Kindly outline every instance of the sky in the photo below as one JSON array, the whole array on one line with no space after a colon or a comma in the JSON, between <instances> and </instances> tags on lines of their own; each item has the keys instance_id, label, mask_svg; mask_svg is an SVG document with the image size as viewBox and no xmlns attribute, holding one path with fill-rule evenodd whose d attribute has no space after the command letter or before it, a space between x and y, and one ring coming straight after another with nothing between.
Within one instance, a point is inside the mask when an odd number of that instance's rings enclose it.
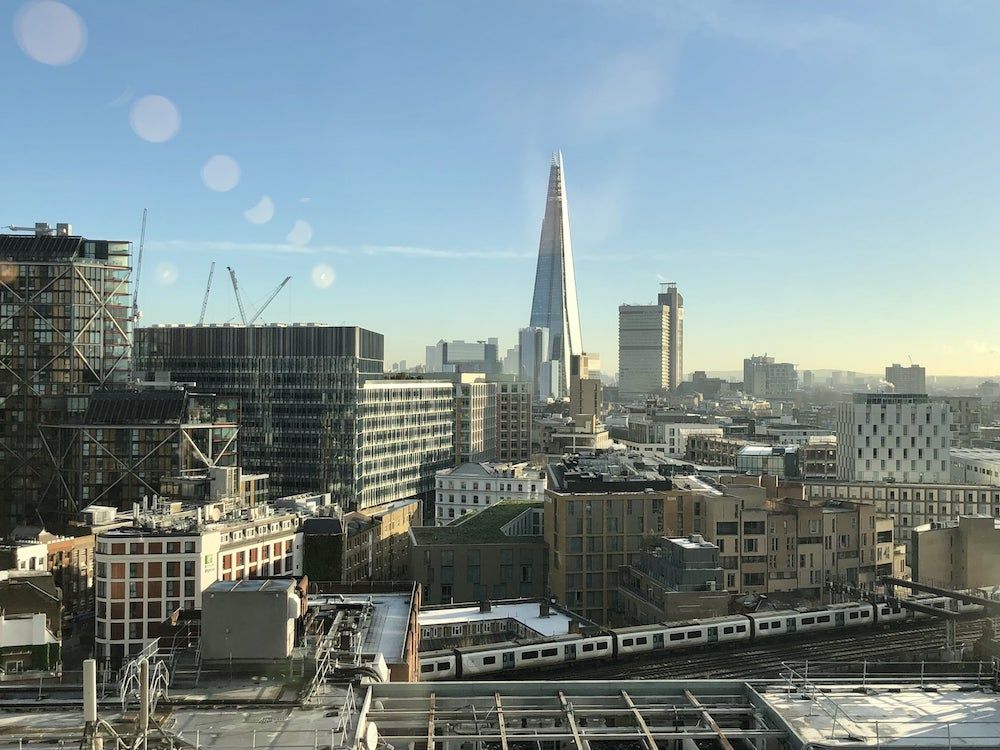
<instances>
[{"instance_id":1,"label":"sky","mask_svg":"<svg viewBox=\"0 0 1000 750\"><path fill-rule=\"evenodd\" d=\"M85 237L138 240L142 209L150 212L139 296L145 324L197 321L211 261L218 263L206 320L225 323L239 315L225 267L235 268L250 308L256 308L287 274L293 277L261 319L359 325L385 334L387 362L421 363L425 346L441 339L498 339L508 348L528 319L550 153L563 151L585 350L600 352L606 372L617 369L617 305L654 301L660 280L676 281L685 299L685 370L740 370L743 357L762 352L804 367L876 372L891 362L920 362L932 376L1000 374L1000 210L1000 44L1000 5L991 0L790 2L694 0L515 0L507 3L389 1L5 0L0 27L0 140L4 145L0 225L69 222Z\"/></svg>"}]
</instances>

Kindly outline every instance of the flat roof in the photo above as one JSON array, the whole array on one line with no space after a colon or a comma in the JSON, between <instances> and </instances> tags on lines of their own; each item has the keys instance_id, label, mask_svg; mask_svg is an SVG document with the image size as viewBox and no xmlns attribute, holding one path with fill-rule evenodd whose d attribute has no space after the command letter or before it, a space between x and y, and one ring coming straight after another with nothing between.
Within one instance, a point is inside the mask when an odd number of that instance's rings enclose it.
<instances>
[{"instance_id":1,"label":"flat roof","mask_svg":"<svg viewBox=\"0 0 1000 750\"><path fill-rule=\"evenodd\" d=\"M365 626L364 639L361 651L366 654L382 653L387 663L398 663L404 658L409 622L412 592L378 592L370 594L350 593L340 593L309 595L308 606L313 607L328 605L336 606L347 605L361 606L369 602L373 605L372 613Z\"/></svg>"},{"instance_id":2,"label":"flat roof","mask_svg":"<svg viewBox=\"0 0 1000 750\"><path fill-rule=\"evenodd\" d=\"M556 636L568 633L571 622L576 621L589 626L589 621L570 616L550 605L548 617L542 617L540 613L540 602L535 600L506 603L492 603L490 612L482 612L478 604L462 605L421 610L419 614L419 623L421 627L431 627L444 625L512 619L518 621L543 636Z\"/></svg>"},{"instance_id":3,"label":"flat roof","mask_svg":"<svg viewBox=\"0 0 1000 750\"><path fill-rule=\"evenodd\" d=\"M265 579L244 579L232 581L219 580L213 583L208 587L207 592L214 593L264 593L287 592L294 589L296 584L295 580L291 578L269 578Z\"/></svg>"}]
</instances>

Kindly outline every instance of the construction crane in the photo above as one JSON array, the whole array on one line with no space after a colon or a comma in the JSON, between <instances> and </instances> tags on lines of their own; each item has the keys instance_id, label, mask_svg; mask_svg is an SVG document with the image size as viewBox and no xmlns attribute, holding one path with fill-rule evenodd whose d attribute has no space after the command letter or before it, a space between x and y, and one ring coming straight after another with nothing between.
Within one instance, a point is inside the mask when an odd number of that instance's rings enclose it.
<instances>
[{"instance_id":1,"label":"construction crane","mask_svg":"<svg viewBox=\"0 0 1000 750\"><path fill-rule=\"evenodd\" d=\"M202 306L198 323L199 326L203 325L206 313L215 267L216 263L213 261L211 264Z\"/></svg>"},{"instance_id":2,"label":"construction crane","mask_svg":"<svg viewBox=\"0 0 1000 750\"><path fill-rule=\"evenodd\" d=\"M236 273L232 267L226 267L230 275L233 288L240 314L241 319L244 325L247 325L247 319L242 298L240 292Z\"/></svg>"},{"instance_id":3,"label":"construction crane","mask_svg":"<svg viewBox=\"0 0 1000 750\"><path fill-rule=\"evenodd\" d=\"M259 319L261 315L278 294L291 279L291 276L287 276L271 293L249 321L247 325L252 325Z\"/></svg>"},{"instance_id":4,"label":"construction crane","mask_svg":"<svg viewBox=\"0 0 1000 750\"><path fill-rule=\"evenodd\" d=\"M131 320L133 324L137 323L140 316L140 312L138 304L138 298L144 247L144 240L146 231L147 219L147 209L143 208L141 229L139 246L137 256L135 280L133 287L133 302Z\"/></svg>"}]
</instances>

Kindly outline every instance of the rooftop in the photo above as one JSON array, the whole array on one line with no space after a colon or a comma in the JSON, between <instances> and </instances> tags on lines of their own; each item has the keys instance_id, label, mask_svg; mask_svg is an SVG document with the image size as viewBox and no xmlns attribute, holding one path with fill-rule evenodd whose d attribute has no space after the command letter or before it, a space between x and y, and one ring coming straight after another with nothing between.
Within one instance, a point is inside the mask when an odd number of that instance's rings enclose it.
<instances>
[{"instance_id":1,"label":"rooftop","mask_svg":"<svg viewBox=\"0 0 1000 750\"><path fill-rule=\"evenodd\" d=\"M567 634L570 630L570 623L575 621L584 626L593 625L590 621L578 617L554 605L549 605L549 616L541 616L540 600L515 600L503 602L492 602L489 611L484 612L479 604L445 605L421 609L419 616L419 624L421 628L473 622L484 622L508 619L514 620L523 624L543 637L553 637Z\"/></svg>"},{"instance_id":2,"label":"rooftop","mask_svg":"<svg viewBox=\"0 0 1000 750\"><path fill-rule=\"evenodd\" d=\"M1000 450L989 448L952 448L950 452L951 457L966 460L993 461L1000 462Z\"/></svg>"},{"instance_id":3,"label":"rooftop","mask_svg":"<svg viewBox=\"0 0 1000 750\"><path fill-rule=\"evenodd\" d=\"M503 531L503 527L527 511L544 507L542 502L523 502L507 500L486 507L481 510L467 514L448 526L434 527L412 527L411 532L417 544L424 545L462 543L460 544L486 544L519 541L541 540L542 536L510 536Z\"/></svg>"},{"instance_id":4,"label":"rooftop","mask_svg":"<svg viewBox=\"0 0 1000 750\"><path fill-rule=\"evenodd\" d=\"M248 579L231 581L219 580L209 586L206 593L286 593L290 590L294 590L296 583L294 579L288 578L268 578L264 579Z\"/></svg>"}]
</instances>

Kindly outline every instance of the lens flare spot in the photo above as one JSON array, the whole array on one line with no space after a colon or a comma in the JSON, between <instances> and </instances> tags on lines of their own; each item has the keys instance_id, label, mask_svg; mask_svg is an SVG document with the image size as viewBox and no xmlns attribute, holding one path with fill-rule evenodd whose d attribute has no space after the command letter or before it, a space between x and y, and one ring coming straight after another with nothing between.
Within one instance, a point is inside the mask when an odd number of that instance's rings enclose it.
<instances>
[{"instance_id":1,"label":"lens flare spot","mask_svg":"<svg viewBox=\"0 0 1000 750\"><path fill-rule=\"evenodd\" d=\"M158 95L148 95L142 97L133 104L130 113L130 123L133 130L138 136L144 140L155 143L167 142L176 135L180 128L180 116L179 111L174 103L165 97Z\"/></svg>"},{"instance_id":2,"label":"lens flare spot","mask_svg":"<svg viewBox=\"0 0 1000 750\"><path fill-rule=\"evenodd\" d=\"M218 154L211 157L203 166L201 172L202 181L209 189L219 192L226 192L231 190L239 183L241 172L239 165L233 158L227 155Z\"/></svg>"},{"instance_id":3,"label":"lens flare spot","mask_svg":"<svg viewBox=\"0 0 1000 750\"><path fill-rule=\"evenodd\" d=\"M291 244L299 246L307 245L312 240L313 232L311 225L306 221L300 219L296 221L291 230L287 236L287 241Z\"/></svg>"},{"instance_id":4,"label":"lens flare spot","mask_svg":"<svg viewBox=\"0 0 1000 750\"><path fill-rule=\"evenodd\" d=\"M251 208L244 211L245 218L251 223L260 225L268 222L273 218L275 205L269 196L263 195L256 205Z\"/></svg>"},{"instance_id":5,"label":"lens flare spot","mask_svg":"<svg viewBox=\"0 0 1000 750\"><path fill-rule=\"evenodd\" d=\"M314 286L321 289L325 289L331 287L335 281L335 270L329 265L324 263L320 263L313 268L311 274L311 279Z\"/></svg>"},{"instance_id":6,"label":"lens flare spot","mask_svg":"<svg viewBox=\"0 0 1000 750\"><path fill-rule=\"evenodd\" d=\"M72 63L81 56L86 46L86 28L78 14L64 3L53 0L33 0L22 5L14 20L14 32L17 43L25 54L36 61L47 65L60 66Z\"/></svg>"},{"instance_id":7,"label":"lens flare spot","mask_svg":"<svg viewBox=\"0 0 1000 750\"><path fill-rule=\"evenodd\" d=\"M178 273L177 269L173 264L167 263L159 263L155 270L156 279L161 284L167 286L174 284L178 277Z\"/></svg>"}]
</instances>

